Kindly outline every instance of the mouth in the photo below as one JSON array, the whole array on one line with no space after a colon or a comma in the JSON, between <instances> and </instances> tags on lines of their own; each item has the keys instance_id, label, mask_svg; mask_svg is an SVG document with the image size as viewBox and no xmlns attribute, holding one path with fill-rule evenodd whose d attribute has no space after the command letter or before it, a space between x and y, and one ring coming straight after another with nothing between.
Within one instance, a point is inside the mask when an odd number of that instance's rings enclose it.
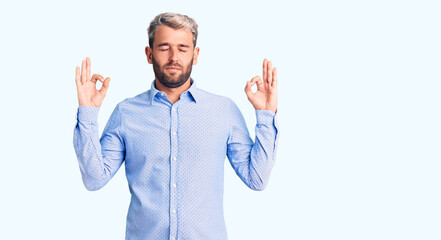
<instances>
[{"instance_id":1,"label":"mouth","mask_svg":"<svg viewBox=\"0 0 441 240\"><path fill-rule=\"evenodd\" d=\"M176 67L168 67L164 70L170 74L174 75L178 73L178 71L181 71L181 69Z\"/></svg>"},{"instance_id":2,"label":"mouth","mask_svg":"<svg viewBox=\"0 0 441 240\"><path fill-rule=\"evenodd\" d=\"M183 69L182 68L181 66L174 64L173 65L171 64L167 66L165 66L166 71L167 70L171 70L175 71Z\"/></svg>"}]
</instances>

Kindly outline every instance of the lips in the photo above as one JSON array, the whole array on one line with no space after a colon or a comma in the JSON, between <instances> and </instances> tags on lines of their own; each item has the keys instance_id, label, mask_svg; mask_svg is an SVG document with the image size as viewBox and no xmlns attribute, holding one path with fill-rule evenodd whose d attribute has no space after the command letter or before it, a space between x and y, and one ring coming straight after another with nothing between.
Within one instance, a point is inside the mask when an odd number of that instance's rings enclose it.
<instances>
[{"instance_id":1,"label":"lips","mask_svg":"<svg viewBox=\"0 0 441 240\"><path fill-rule=\"evenodd\" d=\"M182 70L182 67L178 65L169 65L164 68L167 70L176 70L174 71L178 70Z\"/></svg>"}]
</instances>

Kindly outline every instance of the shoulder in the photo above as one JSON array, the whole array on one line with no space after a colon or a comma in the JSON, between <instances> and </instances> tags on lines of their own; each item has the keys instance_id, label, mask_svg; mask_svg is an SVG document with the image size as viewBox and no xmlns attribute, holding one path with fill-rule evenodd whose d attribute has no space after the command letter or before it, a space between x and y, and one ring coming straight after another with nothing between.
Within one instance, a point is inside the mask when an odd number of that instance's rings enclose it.
<instances>
[{"instance_id":1,"label":"shoulder","mask_svg":"<svg viewBox=\"0 0 441 240\"><path fill-rule=\"evenodd\" d=\"M143 106L147 104L148 100L148 95L149 97L150 90L143 92L133 97L127 98L117 104L116 109L121 112L127 111L131 109L137 108L137 106Z\"/></svg>"},{"instance_id":2,"label":"shoulder","mask_svg":"<svg viewBox=\"0 0 441 240\"><path fill-rule=\"evenodd\" d=\"M208 92L204 90L200 89L198 89L198 97L201 102L211 104L209 105L214 105L231 107L231 105L235 105L235 103L229 97L223 96Z\"/></svg>"}]
</instances>

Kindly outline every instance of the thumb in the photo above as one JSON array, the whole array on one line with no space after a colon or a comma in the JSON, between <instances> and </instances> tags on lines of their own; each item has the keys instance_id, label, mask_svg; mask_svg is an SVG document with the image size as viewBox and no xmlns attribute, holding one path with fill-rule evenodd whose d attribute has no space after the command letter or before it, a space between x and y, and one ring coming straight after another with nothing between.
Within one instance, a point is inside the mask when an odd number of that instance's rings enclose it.
<instances>
[{"instance_id":1,"label":"thumb","mask_svg":"<svg viewBox=\"0 0 441 240\"><path fill-rule=\"evenodd\" d=\"M249 99L253 97L254 94L251 89L252 86L257 83L258 90L259 89L263 86L259 86L262 84L261 78L259 76L255 76L249 81L247 81L247 85L246 86L245 91Z\"/></svg>"},{"instance_id":2,"label":"thumb","mask_svg":"<svg viewBox=\"0 0 441 240\"><path fill-rule=\"evenodd\" d=\"M110 77L107 77L103 82L103 84L100 90L99 91L102 95L106 95L106 93L108 89L110 81Z\"/></svg>"},{"instance_id":3,"label":"thumb","mask_svg":"<svg viewBox=\"0 0 441 240\"><path fill-rule=\"evenodd\" d=\"M245 89L246 96L247 94L248 99L251 99L253 95L253 93L251 89L251 81L247 81L246 85L244 91Z\"/></svg>"}]
</instances>

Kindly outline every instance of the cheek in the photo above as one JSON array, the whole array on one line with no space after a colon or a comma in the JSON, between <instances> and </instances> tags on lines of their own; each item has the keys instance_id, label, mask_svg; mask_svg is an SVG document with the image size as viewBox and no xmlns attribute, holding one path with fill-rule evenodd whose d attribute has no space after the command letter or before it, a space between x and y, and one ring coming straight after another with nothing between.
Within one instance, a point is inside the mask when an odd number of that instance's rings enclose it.
<instances>
[{"instance_id":1,"label":"cheek","mask_svg":"<svg viewBox=\"0 0 441 240\"><path fill-rule=\"evenodd\" d=\"M155 56L155 60L162 65L166 59L164 55L165 54L158 54Z\"/></svg>"},{"instance_id":2,"label":"cheek","mask_svg":"<svg viewBox=\"0 0 441 240\"><path fill-rule=\"evenodd\" d=\"M154 53L153 56L158 63L163 63L161 62L167 61L168 57L168 54L165 52L158 51Z\"/></svg>"},{"instance_id":3,"label":"cheek","mask_svg":"<svg viewBox=\"0 0 441 240\"><path fill-rule=\"evenodd\" d=\"M184 54L183 54L181 58L182 62L186 65L190 64L193 58L193 54L191 52L190 54L186 53Z\"/></svg>"}]
</instances>

